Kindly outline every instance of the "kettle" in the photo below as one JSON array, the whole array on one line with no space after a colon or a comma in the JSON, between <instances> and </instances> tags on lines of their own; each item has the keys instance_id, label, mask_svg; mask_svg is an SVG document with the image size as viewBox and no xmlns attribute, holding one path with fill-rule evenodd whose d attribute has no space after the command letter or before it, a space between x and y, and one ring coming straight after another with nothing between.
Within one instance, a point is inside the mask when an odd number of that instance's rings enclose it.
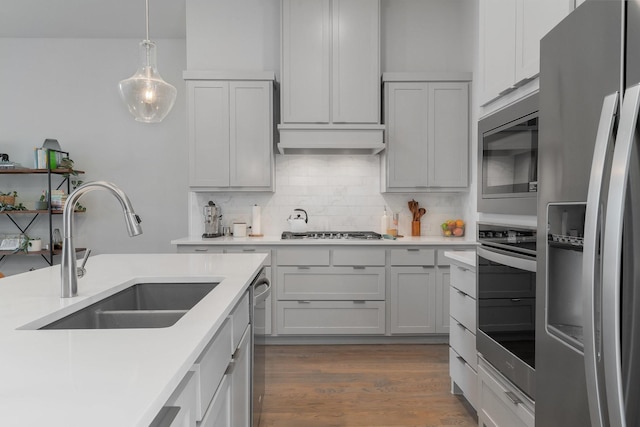
<instances>
[{"instance_id":1,"label":"kettle","mask_svg":"<svg viewBox=\"0 0 640 427\"><path fill-rule=\"evenodd\" d=\"M296 208L286 221L289 223L290 232L295 233L305 233L307 230L308 216L306 211L302 209ZM302 213L305 213L303 218Z\"/></svg>"}]
</instances>

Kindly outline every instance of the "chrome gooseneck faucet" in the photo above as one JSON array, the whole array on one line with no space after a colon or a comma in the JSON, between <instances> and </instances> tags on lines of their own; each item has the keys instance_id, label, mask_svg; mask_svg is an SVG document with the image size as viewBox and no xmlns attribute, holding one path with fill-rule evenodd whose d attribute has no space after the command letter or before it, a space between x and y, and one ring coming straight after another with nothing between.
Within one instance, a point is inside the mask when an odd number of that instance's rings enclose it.
<instances>
[{"instance_id":1,"label":"chrome gooseneck faucet","mask_svg":"<svg viewBox=\"0 0 640 427\"><path fill-rule=\"evenodd\" d=\"M116 197L120 203L123 209L128 232L131 237L142 234L142 229L140 225L141 219L136 215L130 202L126 194L114 184L104 181L97 181L87 183L79 187L68 196L63 213L63 242L61 266L61 298L69 298L77 295L77 267L75 250L75 246L73 240L73 214L74 208L79 199L86 193L98 189L106 190Z\"/></svg>"}]
</instances>

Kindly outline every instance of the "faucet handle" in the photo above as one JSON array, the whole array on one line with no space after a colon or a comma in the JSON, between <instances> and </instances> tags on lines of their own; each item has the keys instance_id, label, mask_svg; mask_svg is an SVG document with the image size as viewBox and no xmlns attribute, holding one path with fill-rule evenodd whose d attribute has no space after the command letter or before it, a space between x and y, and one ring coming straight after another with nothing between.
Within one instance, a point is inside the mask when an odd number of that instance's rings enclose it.
<instances>
[{"instance_id":1,"label":"faucet handle","mask_svg":"<svg viewBox=\"0 0 640 427\"><path fill-rule=\"evenodd\" d=\"M91 249L87 249L85 252L81 266L76 268L76 273L79 278L83 277L86 273L85 265L91 253Z\"/></svg>"}]
</instances>

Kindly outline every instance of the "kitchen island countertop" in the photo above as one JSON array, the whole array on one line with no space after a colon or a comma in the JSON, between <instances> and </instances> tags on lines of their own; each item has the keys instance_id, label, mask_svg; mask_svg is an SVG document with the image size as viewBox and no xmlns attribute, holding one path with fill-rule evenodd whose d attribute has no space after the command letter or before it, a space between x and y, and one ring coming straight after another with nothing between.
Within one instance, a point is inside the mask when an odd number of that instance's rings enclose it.
<instances>
[{"instance_id":1,"label":"kitchen island countertop","mask_svg":"<svg viewBox=\"0 0 640 427\"><path fill-rule=\"evenodd\" d=\"M272 235L274 236L252 237L241 237L237 238L231 237L203 238L200 236L190 236L170 241L175 245L277 245L355 245L378 246L392 246L415 245L422 246L426 245L453 246L461 245L466 246L474 246L477 244L474 238L466 236L462 237L420 236L408 236L400 237L395 240L387 239L365 240L353 239L281 239L280 235Z\"/></svg>"},{"instance_id":2,"label":"kitchen island countertop","mask_svg":"<svg viewBox=\"0 0 640 427\"><path fill-rule=\"evenodd\" d=\"M88 259L86 276L79 280L77 298L60 299L60 267L55 266L0 279L0 401L0 425L5 426L104 427L148 426L239 300L264 262L265 254L129 254L125 255L98 255ZM219 282L215 289L171 327L152 329L51 330L36 330L40 327L129 286L135 282L197 281Z\"/></svg>"}]
</instances>

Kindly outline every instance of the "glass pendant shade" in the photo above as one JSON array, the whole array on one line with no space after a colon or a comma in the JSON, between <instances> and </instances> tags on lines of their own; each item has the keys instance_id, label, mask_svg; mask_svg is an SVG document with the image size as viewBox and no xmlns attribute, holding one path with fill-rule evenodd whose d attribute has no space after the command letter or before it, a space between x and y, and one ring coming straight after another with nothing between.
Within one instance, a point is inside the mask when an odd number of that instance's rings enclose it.
<instances>
[{"instance_id":1,"label":"glass pendant shade","mask_svg":"<svg viewBox=\"0 0 640 427\"><path fill-rule=\"evenodd\" d=\"M147 123L157 123L162 121L173 107L177 91L175 87L163 80L158 71L156 61L156 44L149 40L143 40L140 44L140 66L133 76L119 82L119 88L120 96L127 105L130 112L134 117L136 121Z\"/></svg>"}]
</instances>

